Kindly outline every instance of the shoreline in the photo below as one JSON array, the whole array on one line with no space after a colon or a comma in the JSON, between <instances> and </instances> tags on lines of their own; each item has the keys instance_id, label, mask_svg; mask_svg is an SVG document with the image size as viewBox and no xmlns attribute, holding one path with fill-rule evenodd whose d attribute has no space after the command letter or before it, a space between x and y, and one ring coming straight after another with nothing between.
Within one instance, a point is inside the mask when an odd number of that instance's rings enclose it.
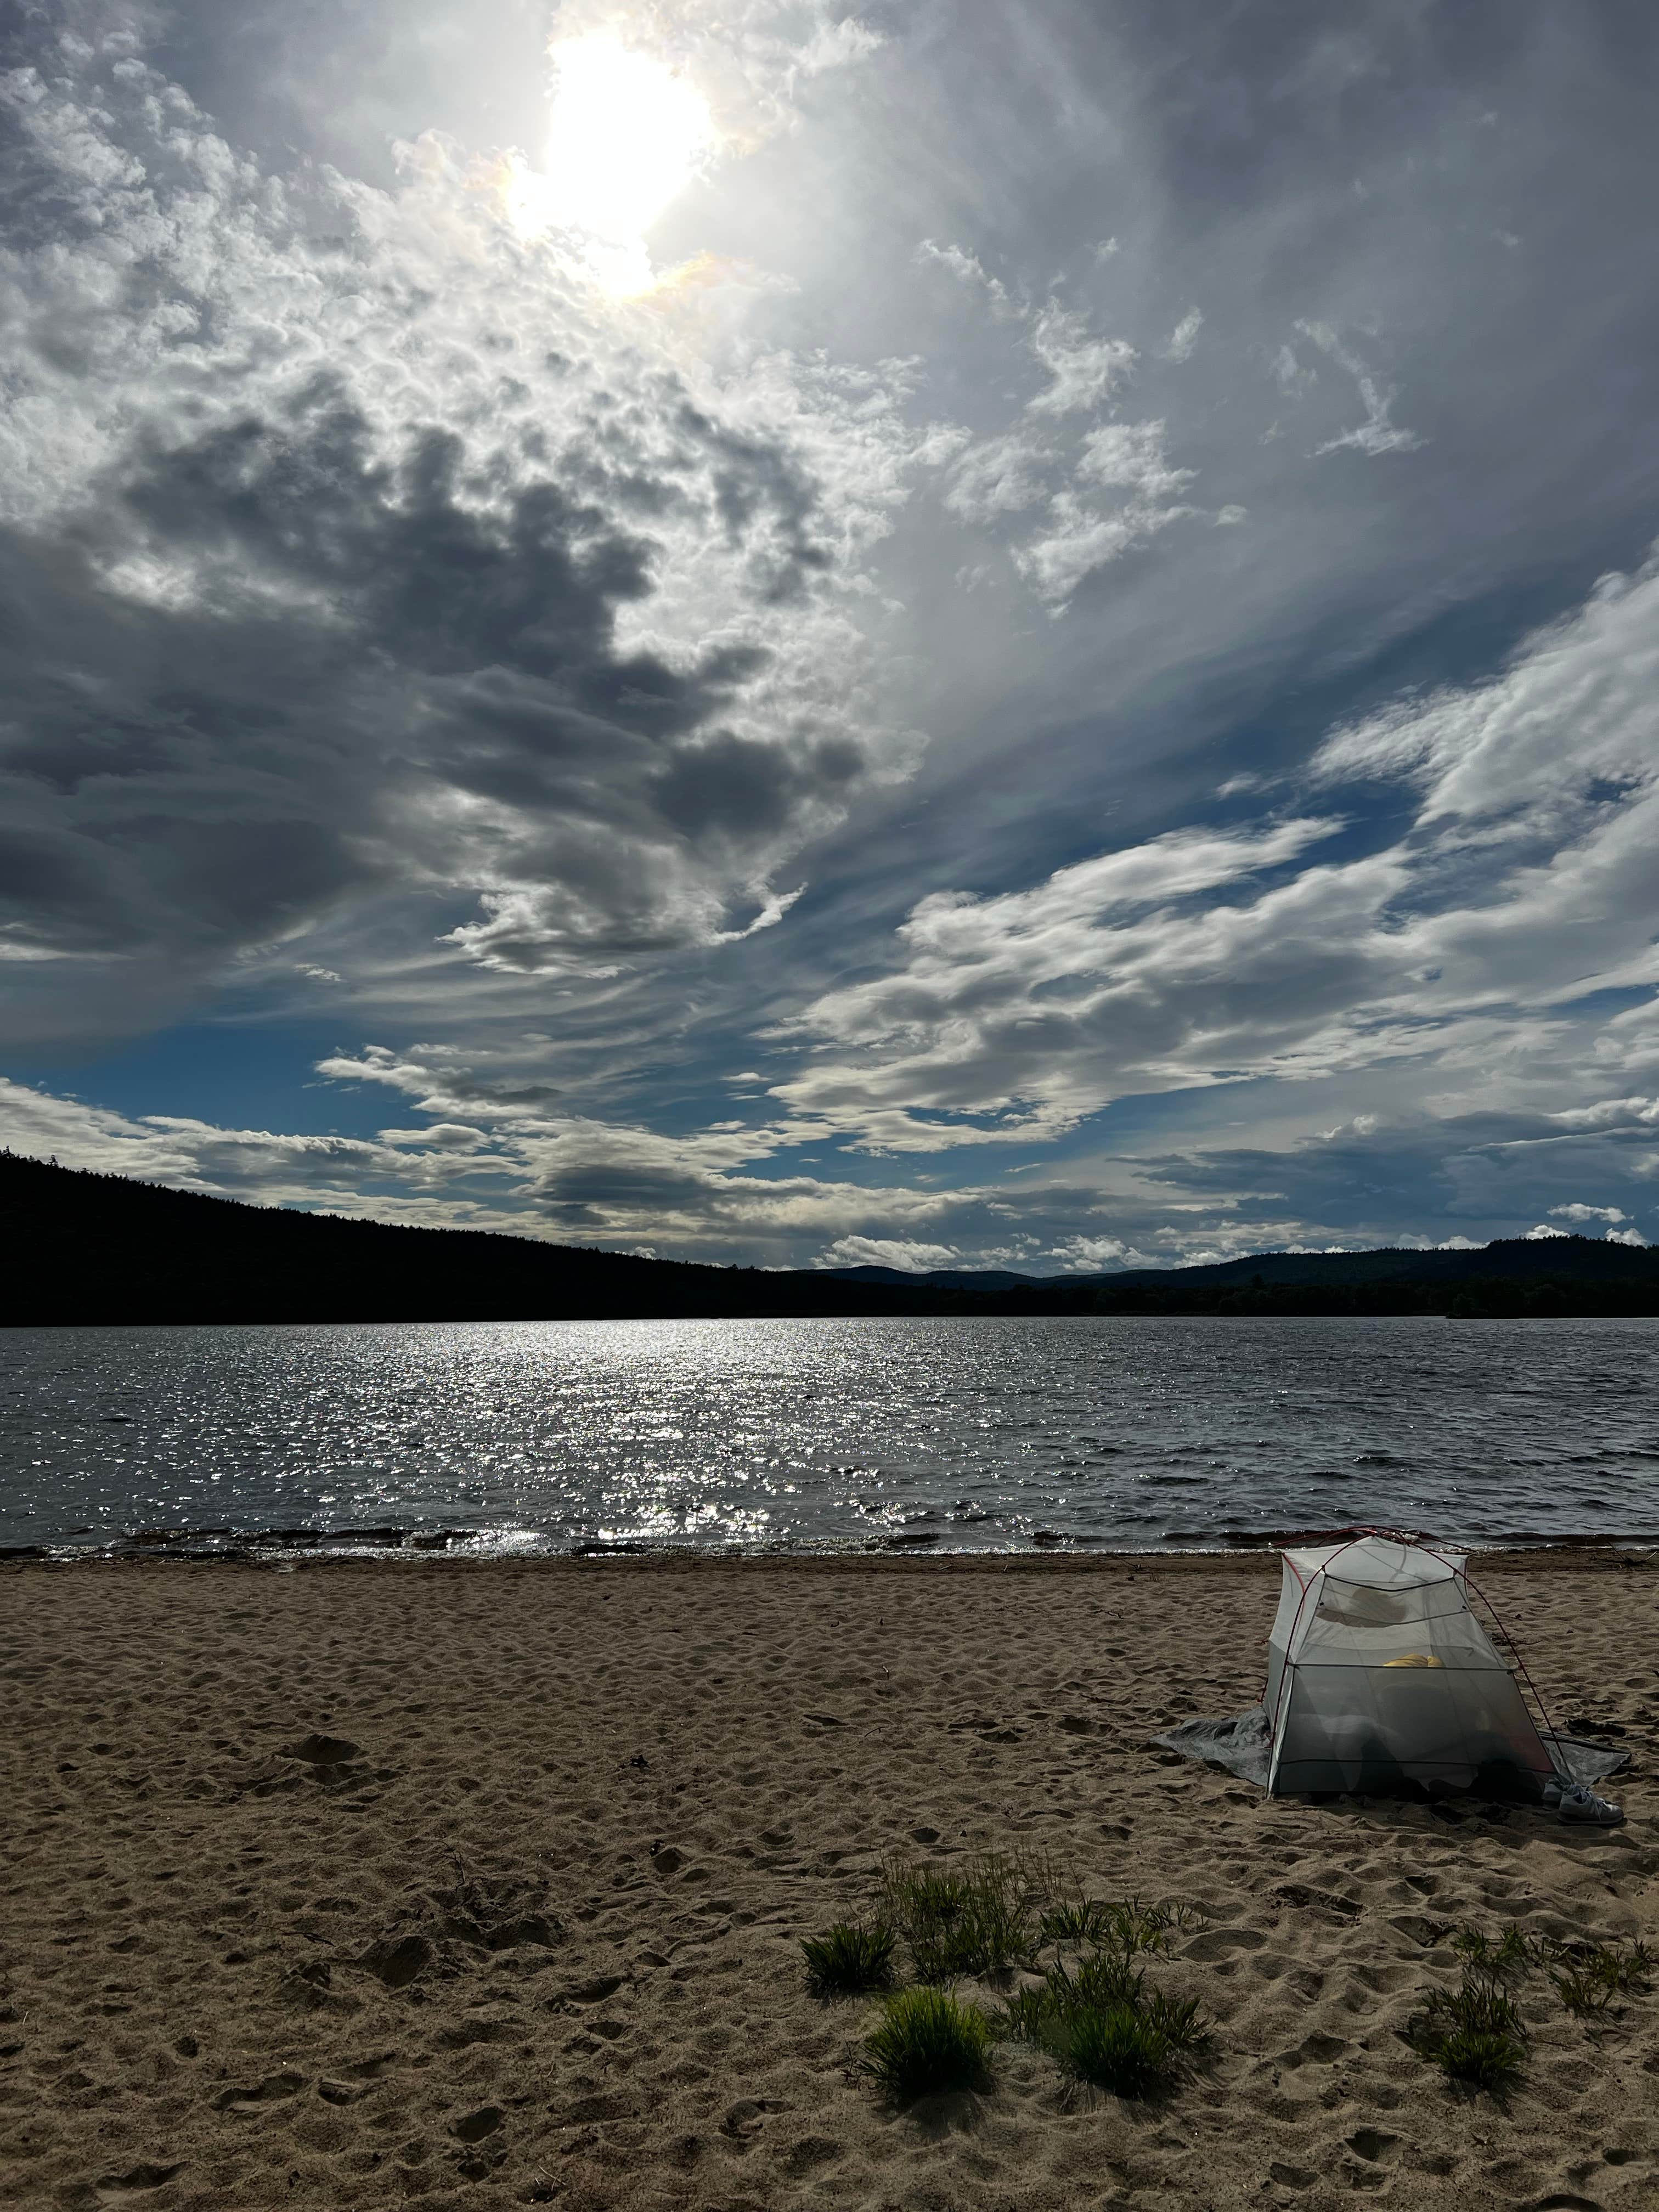
<instances>
[{"instance_id":1,"label":"shoreline","mask_svg":"<svg viewBox=\"0 0 1659 2212\"><path fill-rule=\"evenodd\" d=\"M641 1572L798 1572L872 1571L945 1575L1177 1573L1273 1571L1284 1548L1337 1540L1351 1530L1278 1531L1246 1544L1137 1550L1063 1545L1032 1550L950 1550L906 1544L849 1544L845 1547L717 1548L637 1542L582 1546L566 1551L477 1551L417 1544L360 1551L332 1548L339 1537L258 1533L215 1547L115 1540L111 1546L76 1547L63 1543L0 1547L0 1571L61 1569L207 1567L259 1571L329 1570L406 1575L411 1571L553 1574L627 1569ZM1530 1541L1501 1540L1489 1547L1431 1538L1480 1562L1482 1572L1629 1571L1659 1568L1659 1540L1593 1534Z\"/></svg>"}]
</instances>

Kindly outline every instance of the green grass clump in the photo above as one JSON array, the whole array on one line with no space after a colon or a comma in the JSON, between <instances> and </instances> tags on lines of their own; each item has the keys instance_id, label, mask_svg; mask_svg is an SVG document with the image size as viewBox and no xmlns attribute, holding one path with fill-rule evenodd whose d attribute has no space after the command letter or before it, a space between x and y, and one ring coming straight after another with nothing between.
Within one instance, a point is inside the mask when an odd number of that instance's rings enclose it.
<instances>
[{"instance_id":1,"label":"green grass clump","mask_svg":"<svg viewBox=\"0 0 1659 2212\"><path fill-rule=\"evenodd\" d=\"M1648 1993L1656 1964L1652 1954L1642 1942L1604 1943L1565 1940L1548 1935L1528 1936L1513 1923L1495 1938L1471 1924L1462 1926L1452 1935L1451 1946L1462 1960L1466 1978L1511 1985L1533 1970L1546 1973L1564 2005L1578 2018L1595 2021L1607 2012L1617 1996Z\"/></svg>"},{"instance_id":2,"label":"green grass clump","mask_svg":"<svg viewBox=\"0 0 1659 2212\"><path fill-rule=\"evenodd\" d=\"M1155 1990L1146 1996L1142 2008L1146 2019L1162 2037L1172 2052L1182 2057L1200 2050L1209 2039L1211 2030L1196 1999L1174 1997Z\"/></svg>"},{"instance_id":3,"label":"green grass clump","mask_svg":"<svg viewBox=\"0 0 1659 2212\"><path fill-rule=\"evenodd\" d=\"M1500 2096L1517 2079L1526 2056L1525 2028L1513 2000L1498 1979L1466 1967L1462 1985L1455 1992L1436 1991L1430 1999L1414 2038L1420 2050L1454 2081Z\"/></svg>"},{"instance_id":4,"label":"green grass clump","mask_svg":"<svg viewBox=\"0 0 1659 2212\"><path fill-rule=\"evenodd\" d=\"M822 1937L801 1939L808 1983L814 1995L826 1997L890 1988L893 1980L896 1937L891 1929L879 1923L869 1925L843 1923L833 1925Z\"/></svg>"},{"instance_id":5,"label":"green grass clump","mask_svg":"<svg viewBox=\"0 0 1659 2212\"><path fill-rule=\"evenodd\" d=\"M1173 1930L1182 1932L1206 1925L1202 1914L1188 1905L1165 1899L1146 1905L1139 1898L1112 1901L1080 1895L1053 1905L1043 1916L1041 1932L1044 1942L1075 1949L1113 1949L1127 1955L1168 1951Z\"/></svg>"},{"instance_id":6,"label":"green grass clump","mask_svg":"<svg viewBox=\"0 0 1659 2212\"><path fill-rule=\"evenodd\" d=\"M1117 1908L1104 1899L1081 1897L1056 1905L1043 1915L1040 1933L1043 1942L1079 1949L1103 1946L1110 1942L1115 1927Z\"/></svg>"},{"instance_id":7,"label":"green grass clump","mask_svg":"<svg viewBox=\"0 0 1659 2212\"><path fill-rule=\"evenodd\" d=\"M975 2087L986 2077L991 2037L989 2024L982 2012L936 1987L922 1986L902 1990L886 2000L882 2021L866 2039L865 2069L895 2101L904 2102L925 2094Z\"/></svg>"},{"instance_id":8,"label":"green grass clump","mask_svg":"<svg viewBox=\"0 0 1659 2212\"><path fill-rule=\"evenodd\" d=\"M1052 2002L1061 2010L1073 2010L1083 2007L1125 2005L1138 2008L1145 1996L1145 1973L1128 1955L1114 1950L1085 1956L1073 1971L1058 1962L1048 1972L1047 1984Z\"/></svg>"},{"instance_id":9,"label":"green grass clump","mask_svg":"<svg viewBox=\"0 0 1659 2212\"><path fill-rule=\"evenodd\" d=\"M1530 1939L1513 1923L1495 1938L1470 1924L1460 1925L1451 1937L1451 1947L1468 1968L1504 1981L1516 1979L1541 1960L1540 1939Z\"/></svg>"},{"instance_id":10,"label":"green grass clump","mask_svg":"<svg viewBox=\"0 0 1659 2212\"><path fill-rule=\"evenodd\" d=\"M1523 2044L1510 2034L1462 2028L1453 2030L1440 2039L1433 2055L1449 2079L1501 2098L1517 2081L1525 2056Z\"/></svg>"},{"instance_id":11,"label":"green grass clump","mask_svg":"<svg viewBox=\"0 0 1659 2212\"><path fill-rule=\"evenodd\" d=\"M992 2031L998 2038L1042 2045L1050 2017L1050 1996L1047 1982L1041 1985L1021 1988L1005 2002L992 2022Z\"/></svg>"},{"instance_id":12,"label":"green grass clump","mask_svg":"<svg viewBox=\"0 0 1659 2212\"><path fill-rule=\"evenodd\" d=\"M963 1977L984 1977L1028 1961L1036 1948L1038 1875L1024 1860L1006 1854L987 1853L967 1857L959 1866L945 1869L892 1861L883 1872L882 1917L904 1936L920 1982L939 1985Z\"/></svg>"},{"instance_id":13,"label":"green grass clump","mask_svg":"<svg viewBox=\"0 0 1659 2212\"><path fill-rule=\"evenodd\" d=\"M1175 2055L1164 2035L1144 2013L1127 2004L1090 2004L1058 2017L1045 2045L1066 2070L1077 2079L1127 2098L1148 2098L1170 2087L1177 2069Z\"/></svg>"},{"instance_id":14,"label":"green grass clump","mask_svg":"<svg viewBox=\"0 0 1659 2212\"><path fill-rule=\"evenodd\" d=\"M1654 1961L1646 1946L1638 1941L1627 1948L1618 1944L1578 1944L1561 1946L1550 1978L1565 2007L1580 2018L1596 2018L1607 2013L1617 1996L1645 1993L1649 1988Z\"/></svg>"},{"instance_id":15,"label":"green grass clump","mask_svg":"<svg viewBox=\"0 0 1659 2212\"><path fill-rule=\"evenodd\" d=\"M1209 2037L1210 2030L1196 2001L1150 1989L1133 1949L1117 1948L1098 1950L1071 1968L1058 1961L1048 1970L1042 1984L1022 1989L1005 2004L994 2025L999 2034L1033 2044L1047 2051L1073 2078L1129 2098L1152 2098L1171 2090Z\"/></svg>"}]
</instances>

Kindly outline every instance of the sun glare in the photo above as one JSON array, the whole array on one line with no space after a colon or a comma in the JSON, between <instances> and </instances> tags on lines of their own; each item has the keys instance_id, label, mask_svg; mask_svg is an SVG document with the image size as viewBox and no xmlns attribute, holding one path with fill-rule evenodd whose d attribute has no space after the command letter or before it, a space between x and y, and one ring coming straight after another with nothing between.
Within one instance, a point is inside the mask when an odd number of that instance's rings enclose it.
<instances>
[{"instance_id":1,"label":"sun glare","mask_svg":"<svg viewBox=\"0 0 1659 2212\"><path fill-rule=\"evenodd\" d=\"M602 34L556 45L551 51L556 78L544 169L518 171L512 191L513 215L526 229L559 227L583 234L595 273L614 290L642 289L653 277L643 235L677 194L690 182L714 146L715 134L707 104L689 82L654 58Z\"/></svg>"}]
</instances>

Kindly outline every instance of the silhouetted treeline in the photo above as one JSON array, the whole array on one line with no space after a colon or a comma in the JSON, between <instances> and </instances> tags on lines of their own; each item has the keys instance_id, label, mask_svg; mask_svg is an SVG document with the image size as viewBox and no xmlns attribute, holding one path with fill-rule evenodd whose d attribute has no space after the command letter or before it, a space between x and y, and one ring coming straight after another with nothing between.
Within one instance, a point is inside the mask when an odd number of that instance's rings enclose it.
<instances>
[{"instance_id":1,"label":"silhouetted treeline","mask_svg":"<svg viewBox=\"0 0 1659 2212\"><path fill-rule=\"evenodd\" d=\"M1042 1280L905 1278L875 1270L771 1272L650 1260L501 1234L412 1228L230 1201L0 1153L0 1325L921 1315L1448 1315L1453 1317L1659 1315L1659 1254L1580 1238L1505 1241L1474 1252L1280 1254L1185 1269Z\"/></svg>"}]
</instances>

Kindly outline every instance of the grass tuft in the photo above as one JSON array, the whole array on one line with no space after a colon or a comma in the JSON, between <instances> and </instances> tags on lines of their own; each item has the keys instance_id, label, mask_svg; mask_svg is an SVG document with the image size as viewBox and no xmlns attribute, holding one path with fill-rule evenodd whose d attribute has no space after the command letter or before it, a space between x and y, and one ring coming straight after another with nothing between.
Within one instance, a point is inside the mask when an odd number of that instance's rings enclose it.
<instances>
[{"instance_id":1,"label":"grass tuft","mask_svg":"<svg viewBox=\"0 0 1659 2212\"><path fill-rule=\"evenodd\" d=\"M887 1999L882 2021L866 2039L865 2068L891 2099L902 2103L925 2094L976 2087L987 2075L991 2033L985 2014L937 1987L923 1986L902 1990Z\"/></svg>"},{"instance_id":2,"label":"grass tuft","mask_svg":"<svg viewBox=\"0 0 1659 2212\"><path fill-rule=\"evenodd\" d=\"M1018 1856L990 1853L975 1855L949 1869L891 1861L883 1872L883 1917L904 1936L920 1982L939 1985L962 1977L984 1977L1029 1961L1036 1948L1038 1877Z\"/></svg>"},{"instance_id":3,"label":"grass tuft","mask_svg":"<svg viewBox=\"0 0 1659 2212\"><path fill-rule=\"evenodd\" d=\"M1072 2077L1129 2098L1147 2098L1168 2093L1188 2069L1194 2056L1209 2039L1210 2028L1196 2001L1149 1989L1133 1950L1115 1948L1096 1951L1071 1969L1060 1961L1049 1967L1041 1985L1024 1988L1005 2004L994 2024L995 2033L1045 2049Z\"/></svg>"},{"instance_id":4,"label":"grass tuft","mask_svg":"<svg viewBox=\"0 0 1659 2212\"><path fill-rule=\"evenodd\" d=\"M1147 1987L1146 1964L1171 1948L1172 1934L1206 1924L1194 1908L1170 1900L1100 1899L1077 1890L1064 1899L1048 1862L1028 1856L983 1852L939 1865L893 1859L884 1868L877 1924L890 1938L902 1937L920 1985L887 1998L882 2020L866 2040L866 2069L901 2100L940 2088L971 2086L983 2076L992 2038L1019 2039L1045 2051L1075 2080L1136 2099L1167 2094L1188 2071L1211 2031L1195 2001ZM963 1977L985 1978L1031 1964L1042 1942L1059 1952L1039 1984L1013 1991L992 2018L952 1997L942 1985ZM836 1929L805 1948L815 1988L830 1985L816 1962L823 1948L856 1931Z\"/></svg>"},{"instance_id":5,"label":"grass tuft","mask_svg":"<svg viewBox=\"0 0 1659 2212\"><path fill-rule=\"evenodd\" d=\"M888 1989L894 1978L895 1933L879 1923L870 1925L842 1923L835 1924L821 1937L802 1939L808 1984L813 1994L825 1997Z\"/></svg>"},{"instance_id":6,"label":"grass tuft","mask_svg":"<svg viewBox=\"0 0 1659 2212\"><path fill-rule=\"evenodd\" d=\"M1500 2096L1517 2079L1526 2056L1525 2029L1515 2002L1501 1983L1492 1976L1466 1966L1462 1985L1455 1992L1438 1990L1431 1995L1413 2038L1419 2048L1453 2081Z\"/></svg>"},{"instance_id":7,"label":"grass tuft","mask_svg":"<svg viewBox=\"0 0 1659 2212\"><path fill-rule=\"evenodd\" d=\"M1063 2010L1085 2006L1140 2005L1144 1994L1145 1973L1128 1956L1118 1952L1100 1952L1084 1959L1073 1971L1058 1962L1049 1972L1048 1984L1054 2002Z\"/></svg>"},{"instance_id":8,"label":"grass tuft","mask_svg":"<svg viewBox=\"0 0 1659 2212\"><path fill-rule=\"evenodd\" d=\"M1629 1945L1580 1943L1560 1947L1550 1978L1565 2006L1579 2018L1597 2018L1607 2013L1617 1996L1644 1994L1649 1990L1654 1961L1646 1946L1638 1941Z\"/></svg>"},{"instance_id":9,"label":"grass tuft","mask_svg":"<svg viewBox=\"0 0 1659 2212\"><path fill-rule=\"evenodd\" d=\"M1473 1925L1460 1926L1451 1937L1452 1948L1462 1960L1466 1978L1510 1985L1533 1970L1546 1973L1565 2008L1581 2019L1596 2020L1607 2013L1617 1996L1647 1993L1656 1966L1653 1955L1642 1942L1604 1943L1565 1940L1548 1935L1528 1936L1512 1923L1494 1938Z\"/></svg>"},{"instance_id":10,"label":"grass tuft","mask_svg":"<svg viewBox=\"0 0 1659 2212\"><path fill-rule=\"evenodd\" d=\"M1078 2079L1127 2098L1146 2098L1170 2087L1178 2070L1175 2054L1164 2034L1144 2012L1128 2004L1085 2004L1056 2020L1047 2045L1063 2068Z\"/></svg>"},{"instance_id":11,"label":"grass tuft","mask_svg":"<svg viewBox=\"0 0 1659 2212\"><path fill-rule=\"evenodd\" d=\"M1519 2076L1524 2057L1524 2045L1513 2035L1458 2027L1441 2038L1432 2055L1450 2080L1498 2097L1512 2087Z\"/></svg>"},{"instance_id":12,"label":"grass tuft","mask_svg":"<svg viewBox=\"0 0 1659 2212\"><path fill-rule=\"evenodd\" d=\"M1109 1942L1115 1924L1116 1908L1106 1900L1081 1897L1054 1905L1042 1917L1041 1936L1043 1942L1078 1949L1102 1947Z\"/></svg>"},{"instance_id":13,"label":"grass tuft","mask_svg":"<svg viewBox=\"0 0 1659 2212\"><path fill-rule=\"evenodd\" d=\"M1517 1925L1511 1923L1495 1939L1471 1924L1461 1925L1451 1936L1451 1948L1462 1959L1466 1967L1506 1982L1516 1979L1541 1961L1541 1939L1528 1938Z\"/></svg>"},{"instance_id":14,"label":"grass tuft","mask_svg":"<svg viewBox=\"0 0 1659 2212\"><path fill-rule=\"evenodd\" d=\"M1172 2052L1183 2057L1197 2051L1208 2042L1211 2030L1196 1999L1173 1997L1154 1990L1144 1999L1143 2012L1150 2025L1162 2036Z\"/></svg>"},{"instance_id":15,"label":"grass tuft","mask_svg":"<svg viewBox=\"0 0 1659 2212\"><path fill-rule=\"evenodd\" d=\"M992 2033L1000 2039L1023 2041L1041 2045L1050 2014L1050 1994L1048 1983L1022 1988L1006 2000L991 2022Z\"/></svg>"},{"instance_id":16,"label":"grass tuft","mask_svg":"<svg viewBox=\"0 0 1659 2212\"><path fill-rule=\"evenodd\" d=\"M1205 1917L1193 1907L1168 1899L1144 1905L1139 1897L1113 1901L1080 1896L1055 1905L1043 1916L1041 1932L1043 1942L1069 1948L1114 1949L1126 1955L1165 1952L1170 1948L1172 1932L1185 1932L1206 1926Z\"/></svg>"}]
</instances>

